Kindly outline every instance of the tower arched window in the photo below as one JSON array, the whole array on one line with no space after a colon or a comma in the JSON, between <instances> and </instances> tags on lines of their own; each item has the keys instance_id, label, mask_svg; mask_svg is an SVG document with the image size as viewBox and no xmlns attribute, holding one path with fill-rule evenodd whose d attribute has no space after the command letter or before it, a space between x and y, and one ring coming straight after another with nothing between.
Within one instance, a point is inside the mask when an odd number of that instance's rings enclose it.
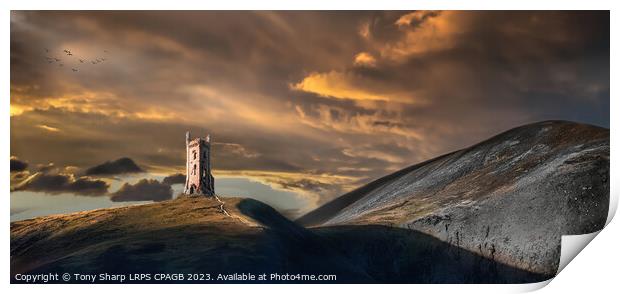
<instances>
[{"instance_id":1,"label":"tower arched window","mask_svg":"<svg viewBox=\"0 0 620 294\"><path fill-rule=\"evenodd\" d=\"M196 173L196 167L197 167L195 163L193 166L193 170L192 174L195 175Z\"/></svg>"}]
</instances>

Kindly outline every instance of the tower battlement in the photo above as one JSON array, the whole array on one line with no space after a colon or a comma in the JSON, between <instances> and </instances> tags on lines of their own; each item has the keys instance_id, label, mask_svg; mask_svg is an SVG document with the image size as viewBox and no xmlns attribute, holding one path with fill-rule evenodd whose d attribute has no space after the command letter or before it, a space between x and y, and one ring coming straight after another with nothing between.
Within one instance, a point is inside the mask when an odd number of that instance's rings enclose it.
<instances>
[{"instance_id":1,"label":"tower battlement","mask_svg":"<svg viewBox=\"0 0 620 294\"><path fill-rule=\"evenodd\" d=\"M214 179L211 173L210 151L211 153L210 134L203 138L200 137L192 139L189 130L186 134L186 154L187 158L186 163L186 179L185 183L184 194L189 195L200 195L211 196L215 195L214 190Z\"/></svg>"}]
</instances>

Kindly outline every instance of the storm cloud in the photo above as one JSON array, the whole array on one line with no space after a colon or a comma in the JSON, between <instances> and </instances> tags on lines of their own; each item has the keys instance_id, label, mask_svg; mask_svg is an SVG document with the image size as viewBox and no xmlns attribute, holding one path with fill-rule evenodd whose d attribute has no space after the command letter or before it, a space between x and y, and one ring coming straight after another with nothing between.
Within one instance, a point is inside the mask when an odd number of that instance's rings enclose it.
<instances>
[{"instance_id":1,"label":"storm cloud","mask_svg":"<svg viewBox=\"0 0 620 294\"><path fill-rule=\"evenodd\" d=\"M132 159L125 157L112 161L108 161L104 163L87 169L85 172L86 175L115 175L129 173L139 173L144 172Z\"/></svg>"},{"instance_id":2,"label":"storm cloud","mask_svg":"<svg viewBox=\"0 0 620 294\"><path fill-rule=\"evenodd\" d=\"M11 173L16 172L20 172L26 170L27 166L28 168L28 163L24 161L22 161L15 157L11 157L10 160L10 171Z\"/></svg>"},{"instance_id":3,"label":"storm cloud","mask_svg":"<svg viewBox=\"0 0 620 294\"><path fill-rule=\"evenodd\" d=\"M314 195L316 206L347 190L404 167L470 145L514 126L557 118L609 127L609 11L468 11L208 12L202 11L146 12L12 11L11 16L11 153L33 165L53 163L86 169L121 154L139 162L143 170L165 176L185 171L184 133L189 130L195 136L212 135L214 176L247 177L290 191ZM105 58L100 64L80 63L78 58L89 60ZM48 62L47 57L62 59L64 66ZM95 174L117 173L106 166ZM70 49L74 56L65 55L62 49ZM79 75L70 70L71 66L79 69Z\"/></svg>"},{"instance_id":4,"label":"storm cloud","mask_svg":"<svg viewBox=\"0 0 620 294\"><path fill-rule=\"evenodd\" d=\"M69 174L49 174L41 172L37 172L26 179L12 190L17 191L24 191L43 192L49 194L71 193L72 194L88 196L101 196L106 195L109 186L105 181L94 179L87 177L79 177Z\"/></svg>"},{"instance_id":5,"label":"storm cloud","mask_svg":"<svg viewBox=\"0 0 620 294\"><path fill-rule=\"evenodd\" d=\"M180 174L176 174L170 175L165 177L162 181L163 184L171 185L176 184L184 184L185 182L186 176L183 174L178 173Z\"/></svg>"},{"instance_id":6,"label":"storm cloud","mask_svg":"<svg viewBox=\"0 0 620 294\"><path fill-rule=\"evenodd\" d=\"M172 190L170 185L161 183L159 181L151 179L142 179L134 184L125 183L119 190L110 195L110 200L115 202L138 201L160 201L172 199Z\"/></svg>"}]
</instances>

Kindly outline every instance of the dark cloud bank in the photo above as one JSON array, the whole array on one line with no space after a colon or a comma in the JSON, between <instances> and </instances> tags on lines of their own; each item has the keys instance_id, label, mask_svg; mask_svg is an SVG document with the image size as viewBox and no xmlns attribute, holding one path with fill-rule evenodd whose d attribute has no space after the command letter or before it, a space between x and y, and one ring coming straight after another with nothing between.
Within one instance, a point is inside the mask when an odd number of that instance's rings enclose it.
<instances>
[{"instance_id":1,"label":"dark cloud bank","mask_svg":"<svg viewBox=\"0 0 620 294\"><path fill-rule=\"evenodd\" d=\"M108 161L104 163L87 169L85 172L86 175L115 175L129 173L139 173L144 172L132 159L125 157L112 161Z\"/></svg>"},{"instance_id":2,"label":"dark cloud bank","mask_svg":"<svg viewBox=\"0 0 620 294\"><path fill-rule=\"evenodd\" d=\"M178 184L184 184L185 182L186 176L183 174L179 174L181 173L177 174L170 175L166 177L162 180L162 183L169 185Z\"/></svg>"},{"instance_id":3,"label":"dark cloud bank","mask_svg":"<svg viewBox=\"0 0 620 294\"><path fill-rule=\"evenodd\" d=\"M28 168L28 163L24 161L22 161L16 158L12 157L11 156L10 163L10 172L18 172L26 170L27 166Z\"/></svg>"},{"instance_id":4,"label":"dark cloud bank","mask_svg":"<svg viewBox=\"0 0 620 294\"><path fill-rule=\"evenodd\" d=\"M172 199L172 190L170 185L161 183L156 180L148 179L143 179L134 184L130 184L126 183L117 191L111 194L110 199L115 202L134 201L160 201Z\"/></svg>"},{"instance_id":5,"label":"dark cloud bank","mask_svg":"<svg viewBox=\"0 0 620 294\"><path fill-rule=\"evenodd\" d=\"M19 162L18 167L12 173L12 181L19 181L10 191L24 191L41 192L52 195L64 193L86 196L109 196L111 200L115 202L136 201L160 201L172 199L172 192L171 185L180 182L184 182L185 176L181 174L170 175L161 182L153 179L142 179L134 184L124 183L119 190L112 193L108 191L110 185L104 181L87 176L80 176L62 172L68 168L60 169L53 164L43 165L39 167L37 172L31 175L25 168L24 163L16 158L11 156L11 162ZM131 159L125 157L114 161L110 161L87 170L86 175L112 175L137 172L145 172Z\"/></svg>"},{"instance_id":6,"label":"dark cloud bank","mask_svg":"<svg viewBox=\"0 0 620 294\"><path fill-rule=\"evenodd\" d=\"M107 183L101 180L93 179L86 177L76 177L70 174L49 174L41 172L37 172L13 189L15 191L20 191L24 190L38 192L44 192L50 194L70 193L78 195L91 196L101 196L106 195L109 187Z\"/></svg>"}]
</instances>

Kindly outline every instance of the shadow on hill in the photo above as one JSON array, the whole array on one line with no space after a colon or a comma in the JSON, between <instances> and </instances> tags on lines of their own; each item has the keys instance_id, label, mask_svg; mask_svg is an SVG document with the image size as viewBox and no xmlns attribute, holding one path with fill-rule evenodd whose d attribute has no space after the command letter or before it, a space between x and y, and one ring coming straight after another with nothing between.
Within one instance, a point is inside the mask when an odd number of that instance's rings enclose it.
<instances>
[{"instance_id":1,"label":"shadow on hill","mask_svg":"<svg viewBox=\"0 0 620 294\"><path fill-rule=\"evenodd\" d=\"M349 226L340 226L313 228L313 232L324 239L331 246L337 249L353 263L365 271L378 282L383 283L531 283L547 280L551 277L512 267L487 258L442 241L429 235L412 230L376 225L353 225Z\"/></svg>"},{"instance_id":2,"label":"shadow on hill","mask_svg":"<svg viewBox=\"0 0 620 294\"><path fill-rule=\"evenodd\" d=\"M340 252L339 260L344 256L347 264L354 266L358 272L364 272L373 278L362 282L370 283L374 281L385 283L522 283L543 281L550 277L509 266L481 256L423 233L411 230L377 225L322 227L307 230L285 218L269 206L253 199L245 199L239 203L238 208L241 212L277 233L300 241L294 247L315 253L317 249L326 252ZM327 255L317 256L323 263L332 263Z\"/></svg>"},{"instance_id":3,"label":"shadow on hill","mask_svg":"<svg viewBox=\"0 0 620 294\"><path fill-rule=\"evenodd\" d=\"M302 227L296 224L282 215L270 206L254 199L247 198L242 200L237 204L237 208L240 212L256 221L262 225L277 232L286 232L294 235L300 238L307 238L309 232Z\"/></svg>"},{"instance_id":4,"label":"shadow on hill","mask_svg":"<svg viewBox=\"0 0 620 294\"><path fill-rule=\"evenodd\" d=\"M424 234L410 230L380 226L340 226L305 229L288 220L267 205L255 200L247 199L239 202L237 206L240 212L260 223L265 227L249 227L233 219L225 223L196 223L167 227L129 227L122 229L95 227L86 227L30 243L24 249L16 250L11 258L12 283L16 273L35 273L128 274L166 273L173 274L211 274L212 281L171 280L167 281L124 281L129 283L326 283L322 281L276 280L259 281L235 280L218 280L218 274L293 274L336 275L338 279L330 283L519 283L543 281L546 277L510 267L482 257ZM113 280L102 281L96 283L119 283Z\"/></svg>"},{"instance_id":5,"label":"shadow on hill","mask_svg":"<svg viewBox=\"0 0 620 294\"><path fill-rule=\"evenodd\" d=\"M236 205L240 212L256 221L265 227L265 233L280 249L279 253L284 262L292 270L288 273L323 274L336 274L338 278L337 282L341 283L343 278L346 282L356 283L373 282L373 279L356 265L351 263L338 251L326 244L321 237L287 219L270 206L253 199L244 199Z\"/></svg>"}]
</instances>

